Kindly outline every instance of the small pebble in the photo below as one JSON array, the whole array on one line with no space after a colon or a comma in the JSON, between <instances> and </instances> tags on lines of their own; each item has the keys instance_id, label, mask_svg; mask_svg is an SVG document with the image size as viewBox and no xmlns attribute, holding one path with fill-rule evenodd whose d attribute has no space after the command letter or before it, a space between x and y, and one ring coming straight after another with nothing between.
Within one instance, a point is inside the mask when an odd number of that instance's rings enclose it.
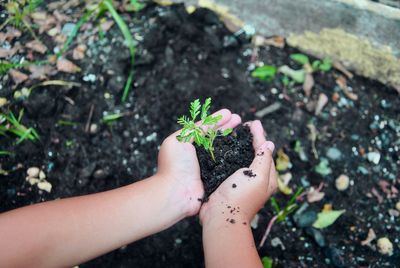
<instances>
[{"instance_id":1,"label":"small pebble","mask_svg":"<svg viewBox=\"0 0 400 268\"><path fill-rule=\"evenodd\" d=\"M39 178L40 180L44 180L46 177L45 173L41 170L40 170L39 174Z\"/></svg>"},{"instance_id":2,"label":"small pebble","mask_svg":"<svg viewBox=\"0 0 400 268\"><path fill-rule=\"evenodd\" d=\"M49 182L45 181L40 181L37 185L38 188L45 191L50 193L52 188L52 186Z\"/></svg>"},{"instance_id":3,"label":"small pebble","mask_svg":"<svg viewBox=\"0 0 400 268\"><path fill-rule=\"evenodd\" d=\"M342 154L340 150L334 147L330 147L332 148L329 148L326 155L328 155L326 156L332 160L339 160L341 158Z\"/></svg>"},{"instance_id":4,"label":"small pebble","mask_svg":"<svg viewBox=\"0 0 400 268\"><path fill-rule=\"evenodd\" d=\"M27 174L28 176L32 178L36 178L39 177L40 169L37 167L30 167L29 169L28 167Z\"/></svg>"},{"instance_id":5,"label":"small pebble","mask_svg":"<svg viewBox=\"0 0 400 268\"><path fill-rule=\"evenodd\" d=\"M385 237L381 237L383 238L379 238L377 242L377 245L379 253L390 256L393 254L393 245L391 241L387 238Z\"/></svg>"},{"instance_id":6,"label":"small pebble","mask_svg":"<svg viewBox=\"0 0 400 268\"><path fill-rule=\"evenodd\" d=\"M335 184L336 187L338 191L344 191L348 189L350 182L349 177L347 175L343 174L336 179Z\"/></svg>"},{"instance_id":7,"label":"small pebble","mask_svg":"<svg viewBox=\"0 0 400 268\"><path fill-rule=\"evenodd\" d=\"M98 125L93 123L94 124L91 124L89 128L89 132L92 134L96 134L98 131Z\"/></svg>"},{"instance_id":8,"label":"small pebble","mask_svg":"<svg viewBox=\"0 0 400 268\"><path fill-rule=\"evenodd\" d=\"M398 211L400 211L400 201L398 202L397 202L395 206Z\"/></svg>"},{"instance_id":9,"label":"small pebble","mask_svg":"<svg viewBox=\"0 0 400 268\"><path fill-rule=\"evenodd\" d=\"M368 161L369 161L375 164L378 164L380 161L381 156L379 152L369 152L367 155L367 157Z\"/></svg>"}]
</instances>

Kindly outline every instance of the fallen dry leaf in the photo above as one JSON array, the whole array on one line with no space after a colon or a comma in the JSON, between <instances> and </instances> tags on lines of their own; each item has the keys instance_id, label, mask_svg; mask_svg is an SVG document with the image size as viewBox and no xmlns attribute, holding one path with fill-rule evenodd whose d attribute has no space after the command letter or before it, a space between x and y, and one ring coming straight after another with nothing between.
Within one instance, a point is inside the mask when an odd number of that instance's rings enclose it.
<instances>
[{"instance_id":1,"label":"fallen dry leaf","mask_svg":"<svg viewBox=\"0 0 400 268\"><path fill-rule=\"evenodd\" d=\"M350 91L347 85L347 81L345 77L341 75L336 79L337 86L338 84L339 88L341 88L346 97L354 101L357 101L358 99L358 95Z\"/></svg>"},{"instance_id":2,"label":"fallen dry leaf","mask_svg":"<svg viewBox=\"0 0 400 268\"><path fill-rule=\"evenodd\" d=\"M325 193L320 191L318 188L316 190L314 187L310 187L310 188L307 194L307 201L310 203L316 202L322 200L324 198L325 194Z\"/></svg>"},{"instance_id":3,"label":"fallen dry leaf","mask_svg":"<svg viewBox=\"0 0 400 268\"><path fill-rule=\"evenodd\" d=\"M328 98L324 93L320 93L317 103L315 111L315 115L319 115L325 106L328 102L329 99Z\"/></svg>"},{"instance_id":4,"label":"fallen dry leaf","mask_svg":"<svg viewBox=\"0 0 400 268\"><path fill-rule=\"evenodd\" d=\"M370 228L366 239L362 241L361 240L361 245L365 246L366 245L370 245L371 242L377 238L377 237L373 229L371 228Z\"/></svg>"},{"instance_id":5,"label":"fallen dry leaf","mask_svg":"<svg viewBox=\"0 0 400 268\"><path fill-rule=\"evenodd\" d=\"M16 85L18 85L22 83L28 79L28 75L25 74L17 70L13 69L12 68L9 72L9 73L14 81Z\"/></svg>"},{"instance_id":6,"label":"fallen dry leaf","mask_svg":"<svg viewBox=\"0 0 400 268\"><path fill-rule=\"evenodd\" d=\"M334 61L333 63L333 67L341 72L345 75L347 76L347 78L351 79L353 78L353 74L344 67L340 62Z\"/></svg>"},{"instance_id":7,"label":"fallen dry leaf","mask_svg":"<svg viewBox=\"0 0 400 268\"><path fill-rule=\"evenodd\" d=\"M21 31L18 30L18 29L11 27L7 26L5 34L4 32L2 32L0 37L0 41L3 42L6 40L9 42L10 42L15 38L19 38L21 35Z\"/></svg>"},{"instance_id":8,"label":"fallen dry leaf","mask_svg":"<svg viewBox=\"0 0 400 268\"><path fill-rule=\"evenodd\" d=\"M271 38L266 38L260 35L254 35L252 39L252 44L257 47L266 46L274 46L279 48L283 48L285 45L285 41L284 37L280 36L270 37Z\"/></svg>"},{"instance_id":9,"label":"fallen dry leaf","mask_svg":"<svg viewBox=\"0 0 400 268\"><path fill-rule=\"evenodd\" d=\"M277 179L278 185L278 190L284 194L289 195L293 193L293 191L288 185L290 181L292 178L292 174L289 172L281 175L278 175L278 181Z\"/></svg>"},{"instance_id":10,"label":"fallen dry leaf","mask_svg":"<svg viewBox=\"0 0 400 268\"><path fill-rule=\"evenodd\" d=\"M110 20L106 21L105 21L100 24L100 27L103 32L107 32L114 24L114 21Z\"/></svg>"},{"instance_id":11,"label":"fallen dry leaf","mask_svg":"<svg viewBox=\"0 0 400 268\"><path fill-rule=\"evenodd\" d=\"M69 73L75 73L80 71L81 69L76 65L72 62L68 60L63 58L59 58L57 61L57 67L58 71Z\"/></svg>"},{"instance_id":12,"label":"fallen dry leaf","mask_svg":"<svg viewBox=\"0 0 400 268\"><path fill-rule=\"evenodd\" d=\"M34 12L30 14L30 16L34 21L38 20L39 21L46 20L47 16L47 13L42 11L40 12Z\"/></svg>"},{"instance_id":13,"label":"fallen dry leaf","mask_svg":"<svg viewBox=\"0 0 400 268\"><path fill-rule=\"evenodd\" d=\"M80 44L82 45L78 45L75 49L74 47L73 54L73 59L76 60L80 60L84 58L85 57L85 53L87 49L86 45Z\"/></svg>"},{"instance_id":14,"label":"fallen dry leaf","mask_svg":"<svg viewBox=\"0 0 400 268\"><path fill-rule=\"evenodd\" d=\"M373 187L371 190L372 195L376 197L378 201L378 203L382 203L384 199L383 198L379 193L376 188Z\"/></svg>"},{"instance_id":15,"label":"fallen dry leaf","mask_svg":"<svg viewBox=\"0 0 400 268\"><path fill-rule=\"evenodd\" d=\"M274 37L273 37L265 39L265 45L269 45L274 46L279 48L283 48L285 45L285 38L282 36L276 36Z\"/></svg>"},{"instance_id":16,"label":"fallen dry leaf","mask_svg":"<svg viewBox=\"0 0 400 268\"><path fill-rule=\"evenodd\" d=\"M305 78L303 85L303 89L306 96L309 97L311 96L312 89L315 83L314 84L314 79L311 73L306 73Z\"/></svg>"},{"instance_id":17,"label":"fallen dry leaf","mask_svg":"<svg viewBox=\"0 0 400 268\"><path fill-rule=\"evenodd\" d=\"M47 47L41 42L37 40L33 40L25 44L26 47L35 51L39 53L43 54L47 51Z\"/></svg>"},{"instance_id":18,"label":"fallen dry leaf","mask_svg":"<svg viewBox=\"0 0 400 268\"><path fill-rule=\"evenodd\" d=\"M0 47L0 58L7 58L11 56L12 56L12 51L11 49L7 49L3 48Z\"/></svg>"},{"instance_id":19,"label":"fallen dry leaf","mask_svg":"<svg viewBox=\"0 0 400 268\"><path fill-rule=\"evenodd\" d=\"M30 79L35 79L44 80L48 78L48 76L54 75L57 71L55 70L53 66L49 65L30 65L28 68L31 73L29 76Z\"/></svg>"},{"instance_id":20,"label":"fallen dry leaf","mask_svg":"<svg viewBox=\"0 0 400 268\"><path fill-rule=\"evenodd\" d=\"M67 38L67 36L63 34L60 34L54 37L54 41L58 44L64 44L66 42Z\"/></svg>"},{"instance_id":21,"label":"fallen dry leaf","mask_svg":"<svg viewBox=\"0 0 400 268\"><path fill-rule=\"evenodd\" d=\"M53 13L54 16L59 23L68 22L68 21L72 21L72 18L71 17L61 13L57 10L56 9Z\"/></svg>"}]
</instances>

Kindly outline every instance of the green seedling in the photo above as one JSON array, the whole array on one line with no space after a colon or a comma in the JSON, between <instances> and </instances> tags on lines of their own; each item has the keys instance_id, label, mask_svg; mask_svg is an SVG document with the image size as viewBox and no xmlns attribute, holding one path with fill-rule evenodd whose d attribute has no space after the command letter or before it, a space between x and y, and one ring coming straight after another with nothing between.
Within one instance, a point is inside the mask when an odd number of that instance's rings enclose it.
<instances>
[{"instance_id":1,"label":"green seedling","mask_svg":"<svg viewBox=\"0 0 400 268\"><path fill-rule=\"evenodd\" d=\"M295 211L298 206L295 202L298 196L303 192L303 188L301 187L300 187L291 198L288 202L283 209L281 209L275 197L271 197L271 204L272 206L275 210L277 218L277 221L278 223L284 221L287 217L289 215Z\"/></svg>"},{"instance_id":2,"label":"green seedling","mask_svg":"<svg viewBox=\"0 0 400 268\"><path fill-rule=\"evenodd\" d=\"M25 18L34 12L37 7L44 1L40 0L9 0L5 6L7 11L9 15L8 19L0 26L0 30L6 25L10 24L17 28L23 30L27 29L34 38L38 40L37 36L35 34L30 25Z\"/></svg>"},{"instance_id":3,"label":"green seedling","mask_svg":"<svg viewBox=\"0 0 400 268\"><path fill-rule=\"evenodd\" d=\"M283 209L281 209L275 197L271 197L271 204L274 209L276 213L275 215L269 222L266 230L259 245L260 249L264 244L275 222L281 222L285 220L288 216L296 210L298 206L295 202L296 202L297 197L299 197L303 191L303 187L300 187L290 199L287 203Z\"/></svg>"},{"instance_id":4,"label":"green seedling","mask_svg":"<svg viewBox=\"0 0 400 268\"><path fill-rule=\"evenodd\" d=\"M329 58L324 58L322 62L320 60L316 60L311 63L308 56L305 55L300 53L295 53L297 54L291 54L290 57L292 60L302 65L304 69L311 67L312 72L320 71L322 72L326 72L332 69L332 60Z\"/></svg>"},{"instance_id":5,"label":"green seedling","mask_svg":"<svg viewBox=\"0 0 400 268\"><path fill-rule=\"evenodd\" d=\"M7 113L9 114L0 113L0 135L7 136L8 133L14 134L15 136L19 137L19 138L16 143L16 144L20 144L22 142L26 140L36 141L39 140L39 136L35 129L33 128L28 128L21 124L21 122L23 115L23 110L21 110L17 119L12 112Z\"/></svg>"},{"instance_id":6,"label":"green seedling","mask_svg":"<svg viewBox=\"0 0 400 268\"><path fill-rule=\"evenodd\" d=\"M32 61L34 62L25 61L22 63L13 63L6 61L0 61L0 75L4 75L8 73L9 70L14 69L20 69L29 67L31 65L39 65L46 64L49 62L46 60L43 60L39 61Z\"/></svg>"},{"instance_id":7,"label":"green seedling","mask_svg":"<svg viewBox=\"0 0 400 268\"><path fill-rule=\"evenodd\" d=\"M13 153L9 151L3 151L5 150L1 151L0 152L0 156L9 156L13 155Z\"/></svg>"},{"instance_id":8,"label":"green seedling","mask_svg":"<svg viewBox=\"0 0 400 268\"><path fill-rule=\"evenodd\" d=\"M215 116L209 115L208 112L210 108L211 102L211 98L207 98L202 106L199 99L194 100L190 105L190 118L186 116L183 116L178 119L178 123L183 126L182 132L178 135L177 139L182 142L189 142L193 139L197 145L202 147L209 152L213 160L215 161L215 157L214 152L215 151L214 144L216 137L221 136L228 136L232 131L231 127L227 129L222 132L218 131L216 127L217 123L222 119L222 115ZM196 120L200 115L200 121L196 124Z\"/></svg>"},{"instance_id":9,"label":"green seedling","mask_svg":"<svg viewBox=\"0 0 400 268\"><path fill-rule=\"evenodd\" d=\"M125 115L122 113L114 113L116 114L105 115L102 119L103 123L111 123L123 117Z\"/></svg>"},{"instance_id":10,"label":"green seedling","mask_svg":"<svg viewBox=\"0 0 400 268\"><path fill-rule=\"evenodd\" d=\"M109 0L103 0L94 5L90 5L86 10L85 14L82 16L69 35L66 42L61 50L57 55L57 57L61 57L70 46L73 41L79 32L80 29L83 24L90 20L93 15L97 19L105 15L104 14L108 11L118 26L120 30L124 37L125 41L130 53L130 61L131 69L127 80L125 84L121 100L125 102L128 96L131 86L133 82L134 74L134 64L135 60L136 48L134 40L125 21L124 20L114 7L113 1ZM135 0L131 0L132 10L137 11L144 7L144 5Z\"/></svg>"},{"instance_id":11,"label":"green seedling","mask_svg":"<svg viewBox=\"0 0 400 268\"><path fill-rule=\"evenodd\" d=\"M277 68L275 66L267 65L263 65L265 66L258 67L252 71L251 75L252 77L260 79L262 81L271 81L275 76L277 72Z\"/></svg>"}]
</instances>

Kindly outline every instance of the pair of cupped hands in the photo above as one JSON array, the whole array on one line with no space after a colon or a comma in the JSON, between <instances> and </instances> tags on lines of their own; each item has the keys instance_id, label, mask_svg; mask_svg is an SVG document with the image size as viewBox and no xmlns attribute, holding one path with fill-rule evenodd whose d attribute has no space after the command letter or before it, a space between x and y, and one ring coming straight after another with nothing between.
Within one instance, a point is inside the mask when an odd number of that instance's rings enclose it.
<instances>
[{"instance_id":1,"label":"pair of cupped hands","mask_svg":"<svg viewBox=\"0 0 400 268\"><path fill-rule=\"evenodd\" d=\"M243 221L250 222L258 211L263 207L265 203L277 187L276 171L272 156L274 149L274 144L270 141L266 140L263 127L260 120L244 123L249 127L253 137L253 145L255 153L254 159L250 167L244 167L238 170L225 180L210 197L208 201L202 204L199 200L204 196L204 190L200 172L200 168L194 145L190 143L179 142L176 137L180 134L180 130L174 133L165 139L161 146L158 158L158 171L157 173L170 194L168 202L174 206L178 207L182 214L182 218L199 214L200 218L200 222L204 225L215 216L220 214L226 206L236 207L240 207L240 216ZM234 128L242 123L241 117L237 114L233 114L227 109L222 109L212 115L221 115L222 119L217 123L217 128L222 131L228 128ZM256 176L250 179L242 172L250 169ZM235 189L231 186L236 183Z\"/></svg>"}]
</instances>

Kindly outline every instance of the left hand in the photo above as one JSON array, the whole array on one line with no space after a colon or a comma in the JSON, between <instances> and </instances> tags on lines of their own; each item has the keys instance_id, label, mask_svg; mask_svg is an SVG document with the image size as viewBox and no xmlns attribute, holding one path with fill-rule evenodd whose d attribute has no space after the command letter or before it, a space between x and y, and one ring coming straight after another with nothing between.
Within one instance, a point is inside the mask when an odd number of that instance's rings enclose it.
<instances>
[{"instance_id":1,"label":"left hand","mask_svg":"<svg viewBox=\"0 0 400 268\"><path fill-rule=\"evenodd\" d=\"M192 216L198 214L201 206L199 199L203 198L204 192L203 184L201 179L200 168L194 145L190 143L179 142L176 137L181 133L181 129L166 138L162 144L160 150L158 157L158 171L156 176L164 182L160 187L164 186L169 193L171 206L177 206L183 214L182 217ZM222 109L212 115L222 115L222 119L217 124L217 129L222 130L235 127L241 123L241 119L239 115L233 114L227 109Z\"/></svg>"}]
</instances>

